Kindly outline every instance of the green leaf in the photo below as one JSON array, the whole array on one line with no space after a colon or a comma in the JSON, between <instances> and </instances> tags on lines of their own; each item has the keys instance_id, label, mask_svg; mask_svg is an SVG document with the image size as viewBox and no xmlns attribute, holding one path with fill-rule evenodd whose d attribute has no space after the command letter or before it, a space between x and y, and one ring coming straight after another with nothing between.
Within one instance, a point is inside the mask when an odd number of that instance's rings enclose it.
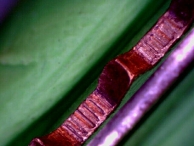
<instances>
[{"instance_id":1,"label":"green leaf","mask_svg":"<svg viewBox=\"0 0 194 146\"><path fill-rule=\"evenodd\" d=\"M60 125L87 96L96 87L97 79L103 67L109 60L117 55L130 49L150 28L156 21L169 5L169 1L161 0L156 1L152 0L125 0L121 1L115 0L108 1L104 0L93 1L89 0L60 0L56 1L48 0L37 0L29 1L22 1L3 25L0 30L0 125L0 141L2 146L9 145L27 145L33 137L40 136L49 132ZM153 72L152 70L139 78L133 85L121 104L121 107ZM143 135L142 139L149 141L153 135L148 129L147 136ZM138 134L134 133L134 137L130 138L126 143L131 142L138 139ZM156 115L160 118L160 113Z\"/></svg>"}]
</instances>

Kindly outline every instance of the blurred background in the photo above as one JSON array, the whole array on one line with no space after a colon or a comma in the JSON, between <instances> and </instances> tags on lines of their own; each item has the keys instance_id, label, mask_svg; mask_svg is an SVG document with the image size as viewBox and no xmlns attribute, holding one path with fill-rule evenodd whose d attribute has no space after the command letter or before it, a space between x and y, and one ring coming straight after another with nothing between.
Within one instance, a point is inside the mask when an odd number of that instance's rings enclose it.
<instances>
[{"instance_id":1,"label":"blurred background","mask_svg":"<svg viewBox=\"0 0 194 146\"><path fill-rule=\"evenodd\" d=\"M48 133L60 125L92 91L96 86L98 77L103 67L109 60L117 55L127 51L132 48L166 10L171 1L161 0L156 1L152 0L125 0L121 1L115 0L108 1L104 0L93 1L89 0L60 0L56 1L52 0L36 0L32 1L28 0L24 1L12 0L0 0L0 126L0 146L27 146L33 137L41 136ZM194 134L194 118L193 114L194 108L194 69L192 64L185 73L168 92L164 96L160 103L155 106L138 125L120 144L123 146L184 146L194 146L193 136ZM133 95L152 73L159 67L157 65L155 68L139 77L132 86L120 105L117 110Z\"/></svg>"}]
</instances>

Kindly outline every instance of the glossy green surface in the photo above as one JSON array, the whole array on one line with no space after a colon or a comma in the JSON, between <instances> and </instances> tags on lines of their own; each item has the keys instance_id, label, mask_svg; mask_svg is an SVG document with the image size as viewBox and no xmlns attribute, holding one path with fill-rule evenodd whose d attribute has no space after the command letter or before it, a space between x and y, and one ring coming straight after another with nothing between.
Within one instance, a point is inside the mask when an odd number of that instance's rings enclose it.
<instances>
[{"instance_id":1,"label":"glossy green surface","mask_svg":"<svg viewBox=\"0 0 194 146\"><path fill-rule=\"evenodd\" d=\"M0 146L11 145L27 145L32 138L36 136L40 136L52 130L61 124L64 119L79 105L96 86L98 76L106 62L118 54L129 50L144 34L165 10L170 3L163 0L156 1L152 0L125 0L121 1L115 0L108 1L104 0L93 1L89 0L61 0L57 1L47 0L39 0L29 1L30 0L21 2L0 29L0 126ZM126 96L121 105L123 105L147 78L153 72L149 72L142 76L135 82L130 91ZM148 142L153 135L149 131L149 127L146 138ZM139 138L134 135L133 140L128 139L127 144ZM158 117L161 117L159 112Z\"/></svg>"}]
</instances>

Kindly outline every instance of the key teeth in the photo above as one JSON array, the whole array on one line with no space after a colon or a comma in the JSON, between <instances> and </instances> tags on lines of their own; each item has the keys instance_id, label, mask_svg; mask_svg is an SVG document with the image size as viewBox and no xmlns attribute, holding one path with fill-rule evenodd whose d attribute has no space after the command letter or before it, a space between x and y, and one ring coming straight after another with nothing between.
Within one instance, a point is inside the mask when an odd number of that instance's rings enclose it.
<instances>
[{"instance_id":1,"label":"key teeth","mask_svg":"<svg viewBox=\"0 0 194 146\"><path fill-rule=\"evenodd\" d=\"M109 113L113 110L115 106L113 106L100 94L95 90L95 91L91 94L89 96L77 109L62 125L62 129L66 131L68 133L78 141L81 143L83 143L92 133L106 118ZM91 118L93 117L94 119Z\"/></svg>"},{"instance_id":2,"label":"key teeth","mask_svg":"<svg viewBox=\"0 0 194 146\"><path fill-rule=\"evenodd\" d=\"M140 41L132 50L126 53L119 56L113 60L108 63L105 67L99 78L99 81L96 89L72 115L63 123L63 125L56 130L45 137L37 138L33 139L29 145L30 146L51 146L55 143L59 145L74 146L81 145L98 127L107 117L121 101L124 96L128 90L132 82L136 77L152 68L161 58L169 49L172 45L182 34L190 23L192 22L193 18L192 14L194 13L194 0L173 0L169 10L163 15L157 23ZM179 4L177 3L186 3L183 1L192 1L192 5L190 6L188 11ZM188 13L188 17L182 18L182 14L180 18L179 17L180 12L176 10L185 10L184 15ZM177 7L176 2L180 8L175 8ZM92 119L91 116L95 118L96 119ZM70 123L67 121L70 120Z\"/></svg>"},{"instance_id":3,"label":"key teeth","mask_svg":"<svg viewBox=\"0 0 194 146\"><path fill-rule=\"evenodd\" d=\"M143 57L144 57L147 62L152 65L155 65L164 55L170 48L175 41L179 38L185 30L187 26L181 21L183 20L177 21L175 17L168 10L158 21L154 27L145 35L135 47L138 53L139 54Z\"/></svg>"},{"instance_id":4,"label":"key teeth","mask_svg":"<svg viewBox=\"0 0 194 146\"><path fill-rule=\"evenodd\" d=\"M83 137L81 136L80 135L76 129L76 128L68 124L68 122L64 124L63 123L62 128L66 130L70 133L73 135L71 136L74 136L78 141L82 143L83 141Z\"/></svg>"}]
</instances>

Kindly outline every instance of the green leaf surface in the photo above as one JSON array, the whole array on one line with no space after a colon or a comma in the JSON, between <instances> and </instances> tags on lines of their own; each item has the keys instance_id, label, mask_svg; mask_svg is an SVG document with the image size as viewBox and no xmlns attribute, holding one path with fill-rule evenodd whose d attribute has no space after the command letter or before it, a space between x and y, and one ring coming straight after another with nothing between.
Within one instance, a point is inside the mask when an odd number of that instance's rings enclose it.
<instances>
[{"instance_id":1,"label":"green leaf surface","mask_svg":"<svg viewBox=\"0 0 194 146\"><path fill-rule=\"evenodd\" d=\"M0 145L17 145L26 146L34 136L40 136L49 132L60 125L87 96L95 87L97 83L97 79L103 67L109 60L117 55L130 49L150 28L156 21L169 5L169 1L161 0L156 1L152 0L121 0L123 1L113 0L109 1L105 0L100 0L96 1L92 0L60 0L56 1L50 0L36 0L32 1L29 0L21 2L0 29L0 126ZM121 104L120 108L154 71L154 69L139 78L133 85ZM149 145L153 136L158 135L144 126L147 131L146 135L142 135L142 141ZM135 142L138 138L138 130L125 144L136 145ZM171 141L161 141L159 134L156 141L164 142L160 144L170 144ZM155 123L156 127L163 126L162 123ZM160 112L157 116L161 119ZM174 102L175 106L179 103ZM194 95L191 92L189 96Z\"/></svg>"}]
</instances>

